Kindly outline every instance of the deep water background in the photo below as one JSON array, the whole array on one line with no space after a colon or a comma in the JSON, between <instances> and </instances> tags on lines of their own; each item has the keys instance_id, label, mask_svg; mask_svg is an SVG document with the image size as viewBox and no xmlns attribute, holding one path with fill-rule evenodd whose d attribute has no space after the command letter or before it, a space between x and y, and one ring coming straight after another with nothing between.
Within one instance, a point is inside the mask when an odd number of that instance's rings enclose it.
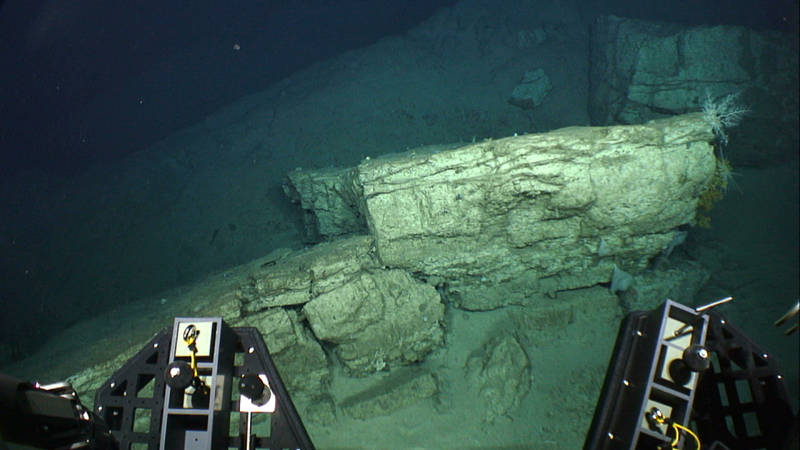
<instances>
[{"instance_id":1,"label":"deep water background","mask_svg":"<svg viewBox=\"0 0 800 450\"><path fill-rule=\"evenodd\" d=\"M92 0L75 2L10 0L0 9L0 57L5 68L0 76L4 109L0 135L2 148L0 176L25 168L61 175L78 173L99 160L110 161L144 148L175 131L199 121L212 112L246 94L255 92L312 63L349 49L369 45L384 36L401 33L453 0L439 1L280 0L219 2L205 0L186 4L182 2L111 2Z\"/></svg>"}]
</instances>

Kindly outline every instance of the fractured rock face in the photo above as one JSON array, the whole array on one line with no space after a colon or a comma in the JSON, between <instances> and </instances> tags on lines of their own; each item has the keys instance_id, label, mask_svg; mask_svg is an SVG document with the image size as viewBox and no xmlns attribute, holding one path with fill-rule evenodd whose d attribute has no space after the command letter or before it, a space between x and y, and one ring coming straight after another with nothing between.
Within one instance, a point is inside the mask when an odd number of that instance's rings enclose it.
<instances>
[{"instance_id":1,"label":"fractured rock face","mask_svg":"<svg viewBox=\"0 0 800 450\"><path fill-rule=\"evenodd\" d=\"M752 163L783 159L796 154L798 107L797 81L798 71L798 56L793 44L797 37L787 33L758 31L739 26L686 26L610 16L598 17L592 29L592 56L590 76L589 114L593 124L637 123L698 110L706 93L715 98L734 93L742 93L742 101L751 111L736 132L737 152L731 156L738 162ZM764 142L764 134L780 137L784 144Z\"/></svg>"},{"instance_id":2,"label":"fractured rock face","mask_svg":"<svg viewBox=\"0 0 800 450\"><path fill-rule=\"evenodd\" d=\"M239 289L239 299L244 316L239 320L244 324L256 322L269 339L270 351L294 353L309 359L304 363L315 369L328 363L314 339L332 346L338 359L353 375L366 375L392 366L417 362L442 343L444 307L439 294L433 286L413 278L407 271L383 268L372 255L374 242L370 236L357 236L327 243L267 264L251 274L249 281ZM286 308L301 309L301 318ZM287 325L272 329L282 323ZM324 380L323 374L316 377Z\"/></svg>"},{"instance_id":3,"label":"fractured rock face","mask_svg":"<svg viewBox=\"0 0 800 450\"><path fill-rule=\"evenodd\" d=\"M417 151L364 161L355 168L341 171L351 189L347 195L352 198L375 241L375 255L380 265L402 269L432 279L442 280L445 292L454 305L468 309L491 309L510 304L524 304L541 295L609 282L615 265L629 271L640 270L672 243L682 226L693 223L699 195L706 190L716 169L711 128L699 114L689 114L638 125L603 127L571 127L550 132L487 141L445 151Z\"/></svg>"},{"instance_id":4,"label":"fractured rock face","mask_svg":"<svg viewBox=\"0 0 800 450\"><path fill-rule=\"evenodd\" d=\"M355 374L364 374L382 370L395 361L405 364L420 360L422 356L442 343L443 333L440 323L444 315L444 307L435 288L415 280L406 272L401 270L384 270L372 273L364 272L347 284L317 297L305 305L303 311L314 333L320 340L337 344L335 350L339 359Z\"/></svg>"},{"instance_id":5,"label":"fractured rock face","mask_svg":"<svg viewBox=\"0 0 800 450\"><path fill-rule=\"evenodd\" d=\"M292 392L318 392L326 388L331 378L328 359L320 345L309 331L300 321L295 311L278 308L272 308L249 317L241 324L231 323L235 326L243 325L256 327L262 333L273 360L279 369L285 382Z\"/></svg>"}]
</instances>

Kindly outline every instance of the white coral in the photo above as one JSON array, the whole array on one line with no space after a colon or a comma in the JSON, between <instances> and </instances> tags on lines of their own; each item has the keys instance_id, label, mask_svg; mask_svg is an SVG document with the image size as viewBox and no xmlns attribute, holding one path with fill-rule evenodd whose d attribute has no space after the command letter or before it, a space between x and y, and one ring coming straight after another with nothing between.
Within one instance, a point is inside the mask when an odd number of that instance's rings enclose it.
<instances>
[{"instance_id":1,"label":"white coral","mask_svg":"<svg viewBox=\"0 0 800 450\"><path fill-rule=\"evenodd\" d=\"M711 97L710 91L706 90L704 99L701 105L705 120L710 124L714 133L720 140L723 144L727 145L728 139L725 129L737 126L741 121L751 110L738 102L739 92L727 95L718 101Z\"/></svg>"}]
</instances>

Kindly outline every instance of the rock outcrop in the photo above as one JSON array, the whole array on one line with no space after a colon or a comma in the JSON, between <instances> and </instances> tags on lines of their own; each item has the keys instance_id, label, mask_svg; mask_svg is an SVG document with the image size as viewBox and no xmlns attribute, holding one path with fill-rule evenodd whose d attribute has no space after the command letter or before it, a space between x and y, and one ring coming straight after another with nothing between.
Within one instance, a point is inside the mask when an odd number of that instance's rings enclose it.
<instances>
[{"instance_id":1,"label":"rock outcrop","mask_svg":"<svg viewBox=\"0 0 800 450\"><path fill-rule=\"evenodd\" d=\"M326 198L341 196L346 199L335 203L354 209L347 214L324 209L306 210L324 224L330 214L362 217L375 242L375 256L380 265L407 271L438 285L451 302L465 309L493 309L503 305L530 303L542 295L609 282L615 265L631 272L643 269L652 258L667 250L683 227L693 223L699 196L707 190L717 167L711 142L715 136L700 114L689 114L638 125L606 127L571 127L546 133L486 141L444 151L423 150L363 161L358 167L339 171L337 185L348 189L326 192ZM318 191L302 189L306 184L293 184L293 179L315 179L314 171L290 173L288 182L300 198ZM312 199L301 203L316 204Z\"/></svg>"},{"instance_id":2,"label":"rock outcrop","mask_svg":"<svg viewBox=\"0 0 800 450\"><path fill-rule=\"evenodd\" d=\"M685 237L684 227L694 221L699 195L708 190L718 166L710 143L715 136L699 112L637 125L605 127L577 127L476 143L457 148L432 147L364 161L357 167L335 171L295 171L288 176L287 185L314 224L333 224L327 228L335 239L300 251L278 250L203 285L203 292L187 291L199 315L221 315L232 326L256 326L262 333L286 384L307 403L320 405L311 416L325 424L335 420L336 408L328 390L335 359L350 375L363 376L418 363L444 343L445 303L465 309L492 309L511 304L528 305L508 320L508 327L476 348L464 367L478 398L486 404L484 421L511 414L531 387L531 369L524 342L531 343L539 332L551 335L579 314L573 306L559 310L578 291L613 317L616 309L601 302L615 298L597 284L610 282L615 267L634 273L649 265L653 258L669 254ZM340 410L356 418L390 413L413 402L438 396L440 387L436 372L422 367L390 373L386 381L344 400ZM113 367L104 364L72 377L77 386L87 391ZM628 306L663 294L632 285Z\"/></svg>"},{"instance_id":3,"label":"rock outcrop","mask_svg":"<svg viewBox=\"0 0 800 450\"><path fill-rule=\"evenodd\" d=\"M689 27L674 24L656 23L605 15L597 19L592 29L589 112L593 124L637 123L697 110L707 91L715 99L733 93L742 93L740 100L750 108L751 112L738 130L734 130L737 142L737 153L728 155L736 162L750 164L796 156L797 142L798 98L797 94L798 66L797 49L791 44L797 39L785 33L757 31L737 26ZM763 135L775 136L774 142L764 142Z\"/></svg>"},{"instance_id":4,"label":"rock outcrop","mask_svg":"<svg viewBox=\"0 0 800 450\"><path fill-rule=\"evenodd\" d=\"M289 335L290 353L304 356L294 365L305 368L295 375L301 376L298 386L310 376L316 387L325 377L328 366L324 352L315 350L319 342L329 345L340 362L354 375L363 375L418 361L442 343L444 308L439 295L433 286L413 278L407 271L383 268L374 256L374 242L371 236L356 236L318 245L306 251L267 263L250 275L250 280L240 288L237 296L243 316L239 319L242 323L263 322L262 316L268 315L267 323L286 323L284 335ZM299 310L301 318L295 319L295 309Z\"/></svg>"}]
</instances>

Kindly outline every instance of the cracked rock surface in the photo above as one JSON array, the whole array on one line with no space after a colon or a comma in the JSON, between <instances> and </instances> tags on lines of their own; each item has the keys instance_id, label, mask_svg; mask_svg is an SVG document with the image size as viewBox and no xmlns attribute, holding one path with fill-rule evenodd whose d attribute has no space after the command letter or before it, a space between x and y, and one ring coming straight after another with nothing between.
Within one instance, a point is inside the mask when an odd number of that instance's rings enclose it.
<instances>
[{"instance_id":1,"label":"cracked rock surface","mask_svg":"<svg viewBox=\"0 0 800 450\"><path fill-rule=\"evenodd\" d=\"M640 270L668 247L682 227L694 222L698 198L708 187L715 170L714 135L700 114L688 114L637 125L598 127L570 127L544 133L490 140L453 149L427 148L375 159L366 159L356 167L338 171L337 191L326 191L325 199L340 195L348 217L363 217L364 224L355 225L353 232L366 228L375 240L375 256L380 265L407 270L423 278L439 280L448 299L461 308L479 310L492 309L511 304L524 304L542 295L609 282L615 264L630 271ZM299 198L319 195L316 190L303 189L318 175L313 170L290 173L289 181L302 178L305 183L293 185ZM324 224L330 208L307 209ZM301 203L315 205L314 198ZM330 181L330 171L323 176Z\"/></svg>"}]
</instances>

